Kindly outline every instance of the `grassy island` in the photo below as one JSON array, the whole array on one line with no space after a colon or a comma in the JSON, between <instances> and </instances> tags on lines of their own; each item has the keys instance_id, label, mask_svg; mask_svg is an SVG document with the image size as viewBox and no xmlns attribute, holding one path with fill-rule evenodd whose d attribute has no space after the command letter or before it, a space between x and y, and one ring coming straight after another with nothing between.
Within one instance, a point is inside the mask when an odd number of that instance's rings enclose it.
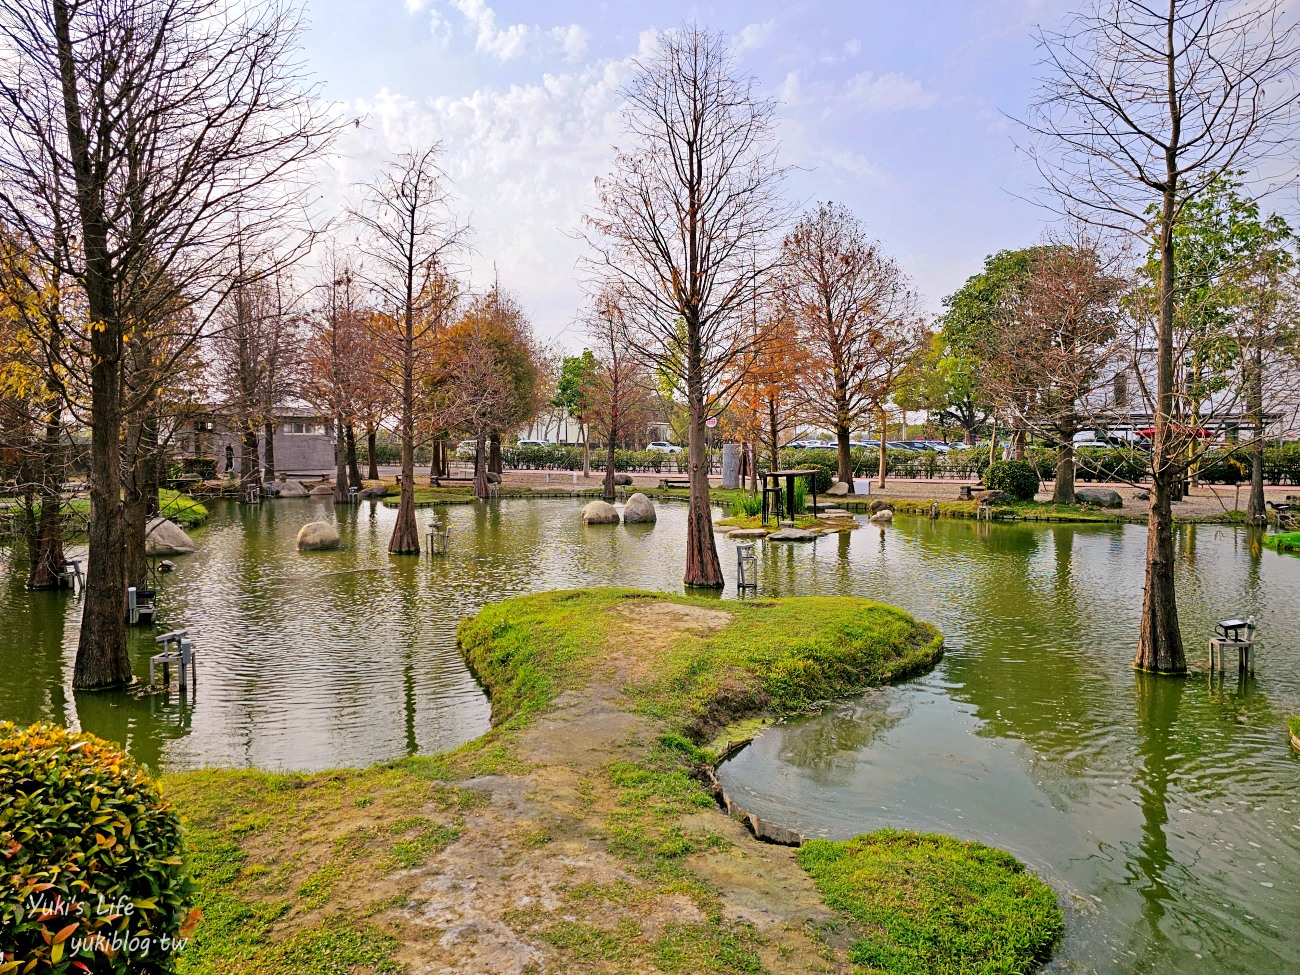
<instances>
[{"instance_id":1,"label":"grassy island","mask_svg":"<svg viewBox=\"0 0 1300 975\"><path fill-rule=\"evenodd\" d=\"M185 818L205 919L179 960L180 972L323 972L349 975L417 970L432 961L465 971L702 972L1020 972L1048 954L1061 926L1054 896L1008 855L940 837L916 845L920 859L896 843L877 856L857 842L807 844L802 851L762 843L718 808L699 776L738 721L799 712L824 699L924 671L942 654L939 632L891 607L859 599L818 597L737 603L613 588L527 595L487 607L459 628L463 654L493 697L493 729L451 754L404 759L362 770L296 774L209 770L167 776L163 785ZM934 945L930 968L915 968L916 954L891 943L894 961L863 946L878 944L879 914L861 907L843 869L833 878L823 865L838 848L894 895L889 908L927 930L955 931L968 921L989 933Z\"/></svg>"}]
</instances>

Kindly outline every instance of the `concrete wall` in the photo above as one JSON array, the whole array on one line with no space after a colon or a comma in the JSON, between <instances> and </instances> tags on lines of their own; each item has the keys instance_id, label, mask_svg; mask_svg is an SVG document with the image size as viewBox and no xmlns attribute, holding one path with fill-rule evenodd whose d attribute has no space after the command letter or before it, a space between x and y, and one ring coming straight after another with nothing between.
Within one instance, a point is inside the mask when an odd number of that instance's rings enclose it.
<instances>
[{"instance_id":1,"label":"concrete wall","mask_svg":"<svg viewBox=\"0 0 1300 975\"><path fill-rule=\"evenodd\" d=\"M323 434L285 434L281 425L274 437L276 472L333 471L335 462L333 437ZM227 446L231 448L234 474L242 476L239 436L226 432L218 432L209 435L212 448L208 449L205 442L205 452L217 460L217 477L226 475ZM258 455L260 464L264 463L264 438L259 436Z\"/></svg>"}]
</instances>

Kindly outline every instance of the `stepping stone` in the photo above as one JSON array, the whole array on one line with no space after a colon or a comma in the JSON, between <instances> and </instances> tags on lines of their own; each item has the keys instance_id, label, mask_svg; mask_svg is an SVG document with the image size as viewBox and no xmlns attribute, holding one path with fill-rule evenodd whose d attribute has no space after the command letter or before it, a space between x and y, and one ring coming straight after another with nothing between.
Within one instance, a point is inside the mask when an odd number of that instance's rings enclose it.
<instances>
[{"instance_id":1,"label":"stepping stone","mask_svg":"<svg viewBox=\"0 0 1300 975\"><path fill-rule=\"evenodd\" d=\"M766 529L758 528L751 528L749 529L734 529L726 533L727 539L759 539L767 537L769 533Z\"/></svg>"},{"instance_id":2,"label":"stepping stone","mask_svg":"<svg viewBox=\"0 0 1300 975\"><path fill-rule=\"evenodd\" d=\"M811 541L818 537L820 533L813 531L792 527L783 529L768 536L769 541Z\"/></svg>"}]
</instances>

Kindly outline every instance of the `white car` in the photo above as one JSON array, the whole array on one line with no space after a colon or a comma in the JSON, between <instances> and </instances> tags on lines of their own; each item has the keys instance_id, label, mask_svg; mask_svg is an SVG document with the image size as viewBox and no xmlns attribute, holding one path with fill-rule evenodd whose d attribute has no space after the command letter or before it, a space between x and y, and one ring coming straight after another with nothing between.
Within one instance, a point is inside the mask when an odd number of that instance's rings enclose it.
<instances>
[{"instance_id":1,"label":"white car","mask_svg":"<svg viewBox=\"0 0 1300 975\"><path fill-rule=\"evenodd\" d=\"M653 451L671 454L681 453L683 448L665 441L658 441L647 444L646 451Z\"/></svg>"},{"instance_id":2,"label":"white car","mask_svg":"<svg viewBox=\"0 0 1300 975\"><path fill-rule=\"evenodd\" d=\"M542 448L552 446L548 441L522 439L518 441L517 446L521 448Z\"/></svg>"}]
</instances>

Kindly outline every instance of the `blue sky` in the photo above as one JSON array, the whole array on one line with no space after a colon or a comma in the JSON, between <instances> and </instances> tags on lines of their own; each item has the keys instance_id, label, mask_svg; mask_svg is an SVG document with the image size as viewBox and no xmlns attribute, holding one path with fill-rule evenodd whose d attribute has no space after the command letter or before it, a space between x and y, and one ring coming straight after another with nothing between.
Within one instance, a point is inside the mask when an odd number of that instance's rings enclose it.
<instances>
[{"instance_id":1,"label":"blue sky","mask_svg":"<svg viewBox=\"0 0 1300 975\"><path fill-rule=\"evenodd\" d=\"M1062 0L915 0L908 2L591 3L502 0L307 0L306 64L327 98L366 121L343 136L340 156L323 179L326 207L340 206L348 187L396 151L440 140L460 211L474 226L476 249L466 262L476 288L490 282L494 268L527 307L539 336L571 349L582 341L575 322L583 304L575 265L584 247L574 236L593 201L593 178L609 170L613 145L620 141L618 86L633 73L632 62L653 32L691 20L728 34L742 69L778 100L782 159L796 168L788 185L793 200L803 205L829 199L849 206L909 271L931 311L995 250L1034 243L1051 215L1016 197L1034 189L1038 176L1015 148L1016 125L1034 91L1038 54L1031 35L1036 24L1055 25L1071 4Z\"/></svg>"}]
</instances>

